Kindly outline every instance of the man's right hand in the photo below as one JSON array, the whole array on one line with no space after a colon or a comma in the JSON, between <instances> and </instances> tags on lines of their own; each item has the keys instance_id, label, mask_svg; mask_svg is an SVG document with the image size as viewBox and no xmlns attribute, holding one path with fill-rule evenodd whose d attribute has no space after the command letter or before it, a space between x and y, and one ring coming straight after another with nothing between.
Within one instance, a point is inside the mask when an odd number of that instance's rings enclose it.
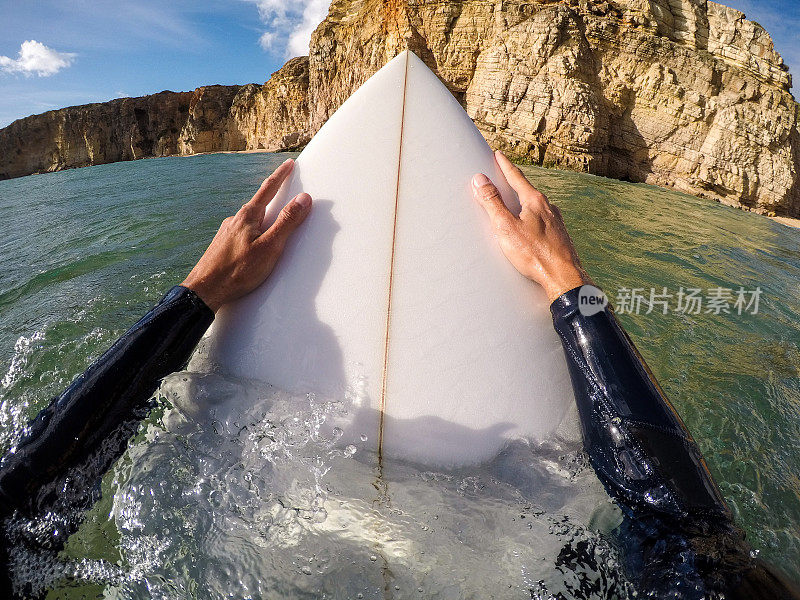
<instances>
[{"instance_id":1,"label":"man's right hand","mask_svg":"<svg viewBox=\"0 0 800 600\"><path fill-rule=\"evenodd\" d=\"M485 174L477 174L472 178L473 196L484 208L488 214L502 251L516 269L527 278L541 285L551 303L565 292L591 282L581 265L573 243L568 233L559 209L550 203L547 198L530 183L519 169L499 151L494 154L498 164L510 185L518 195L521 205L520 217L514 216L505 205L498 190Z\"/></svg>"}]
</instances>

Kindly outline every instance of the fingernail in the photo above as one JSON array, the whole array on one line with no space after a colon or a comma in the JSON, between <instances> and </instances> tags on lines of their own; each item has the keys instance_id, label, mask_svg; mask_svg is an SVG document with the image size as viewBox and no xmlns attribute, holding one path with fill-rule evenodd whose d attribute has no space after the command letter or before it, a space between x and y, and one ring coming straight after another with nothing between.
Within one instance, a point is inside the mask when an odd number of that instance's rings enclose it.
<instances>
[{"instance_id":1,"label":"fingernail","mask_svg":"<svg viewBox=\"0 0 800 600\"><path fill-rule=\"evenodd\" d=\"M288 158L283 162L281 166L285 165L289 163L293 163L295 161L291 158Z\"/></svg>"},{"instance_id":2,"label":"fingernail","mask_svg":"<svg viewBox=\"0 0 800 600\"><path fill-rule=\"evenodd\" d=\"M310 195L303 193L296 197L295 201L299 206L305 210L310 207L312 203L312 199Z\"/></svg>"},{"instance_id":3,"label":"fingernail","mask_svg":"<svg viewBox=\"0 0 800 600\"><path fill-rule=\"evenodd\" d=\"M478 189L486 185L491 183L488 177L483 173L479 173L474 176L472 182L474 188Z\"/></svg>"}]
</instances>

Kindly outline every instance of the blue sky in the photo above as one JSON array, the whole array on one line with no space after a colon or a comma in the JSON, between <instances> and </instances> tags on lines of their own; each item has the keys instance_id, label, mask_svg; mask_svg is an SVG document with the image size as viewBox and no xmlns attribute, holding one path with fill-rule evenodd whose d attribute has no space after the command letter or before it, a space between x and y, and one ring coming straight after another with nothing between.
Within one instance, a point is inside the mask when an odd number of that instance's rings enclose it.
<instances>
[{"instance_id":1,"label":"blue sky","mask_svg":"<svg viewBox=\"0 0 800 600\"><path fill-rule=\"evenodd\" d=\"M138 0L131 2L100 0L0 0L0 128L21 117L71 105L105 101L122 96L137 96L165 90L190 90L205 84L263 83L290 56L304 54L310 34L326 13L329 0ZM800 82L800 0L727 0L727 4L745 12L770 32L796 79Z\"/></svg>"},{"instance_id":2,"label":"blue sky","mask_svg":"<svg viewBox=\"0 0 800 600\"><path fill-rule=\"evenodd\" d=\"M776 48L788 66L795 82L793 90L796 100L800 95L797 91L800 87L800 0L725 0L718 2L744 12L748 19L755 21L762 25L772 37Z\"/></svg>"}]
</instances>

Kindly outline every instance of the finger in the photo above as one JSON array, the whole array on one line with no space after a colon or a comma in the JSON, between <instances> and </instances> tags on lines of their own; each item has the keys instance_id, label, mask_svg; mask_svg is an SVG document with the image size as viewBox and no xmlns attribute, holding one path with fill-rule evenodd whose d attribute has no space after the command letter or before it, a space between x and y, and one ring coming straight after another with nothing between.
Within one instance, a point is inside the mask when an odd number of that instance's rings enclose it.
<instances>
[{"instance_id":1,"label":"finger","mask_svg":"<svg viewBox=\"0 0 800 600\"><path fill-rule=\"evenodd\" d=\"M305 219L309 213L312 205L312 200L311 196L305 193L301 193L286 205L280 212L275 222L261 237L263 239L276 240L282 245Z\"/></svg>"},{"instance_id":2,"label":"finger","mask_svg":"<svg viewBox=\"0 0 800 600\"><path fill-rule=\"evenodd\" d=\"M495 152L496 160L508 183L517 194L523 204L530 201L547 202L546 196L533 186L518 167L511 162L500 150Z\"/></svg>"},{"instance_id":3,"label":"finger","mask_svg":"<svg viewBox=\"0 0 800 600\"><path fill-rule=\"evenodd\" d=\"M294 160L288 159L269 176L264 180L259 189L252 198L244 207L255 216L261 218L268 204L274 197L281 186L294 169Z\"/></svg>"},{"instance_id":4,"label":"finger","mask_svg":"<svg viewBox=\"0 0 800 600\"><path fill-rule=\"evenodd\" d=\"M508 209L503 201L500 193L496 187L484 173L474 175L472 182L473 195L478 202L483 206L495 226L507 224L516 218Z\"/></svg>"}]
</instances>

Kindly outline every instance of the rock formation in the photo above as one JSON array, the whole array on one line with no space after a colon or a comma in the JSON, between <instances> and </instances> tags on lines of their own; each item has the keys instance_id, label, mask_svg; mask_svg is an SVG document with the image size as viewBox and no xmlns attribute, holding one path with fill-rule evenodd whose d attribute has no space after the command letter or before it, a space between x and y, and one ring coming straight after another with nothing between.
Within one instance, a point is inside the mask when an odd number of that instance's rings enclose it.
<instances>
[{"instance_id":1,"label":"rock formation","mask_svg":"<svg viewBox=\"0 0 800 600\"><path fill-rule=\"evenodd\" d=\"M262 86L250 85L242 87L232 103L229 112L231 123L244 139L244 149L273 151L298 149L306 144L310 139L308 101L309 73L307 57L292 58Z\"/></svg>"},{"instance_id":2,"label":"rock formation","mask_svg":"<svg viewBox=\"0 0 800 600\"><path fill-rule=\"evenodd\" d=\"M137 98L122 98L108 102L65 108L17 120L0 131L0 179L77 167L143 158L229 150L287 150L302 147L308 140L308 60L304 57L291 60L264 85L226 86L203 86L191 92L166 92Z\"/></svg>"},{"instance_id":3,"label":"rock formation","mask_svg":"<svg viewBox=\"0 0 800 600\"><path fill-rule=\"evenodd\" d=\"M800 109L790 93L791 79L768 34L738 11L704 0L333 0L328 16L313 35L308 58L292 59L263 86L250 85L239 88L205 87L188 94L165 94L56 111L18 121L0 132L0 177L148 156L242 149L280 150L301 147L350 94L399 51L410 47L435 71L462 104L490 143L521 161L580 170L616 178L665 186L767 214L800 215Z\"/></svg>"}]
</instances>

